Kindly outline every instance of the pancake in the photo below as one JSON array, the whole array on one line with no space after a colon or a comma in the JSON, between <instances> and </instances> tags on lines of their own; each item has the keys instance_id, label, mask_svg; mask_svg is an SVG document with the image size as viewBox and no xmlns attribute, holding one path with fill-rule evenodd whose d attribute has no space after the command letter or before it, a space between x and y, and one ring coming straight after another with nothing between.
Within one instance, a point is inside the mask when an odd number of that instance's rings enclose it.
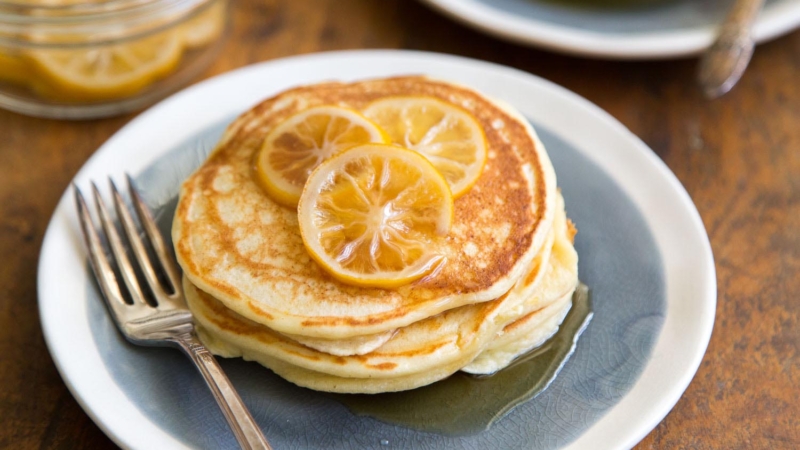
<instances>
[{"instance_id":1,"label":"pancake","mask_svg":"<svg viewBox=\"0 0 800 450\"><path fill-rule=\"evenodd\" d=\"M402 328L385 344L376 350L364 355L336 356L309 348L281 334L237 314L206 293L185 282L184 287L188 303L198 325L209 335L227 344L235 353L219 353L212 342L205 342L213 353L228 357L241 356L261 362L273 358L298 367L339 377L364 379L393 378L424 372L452 363L461 368L478 354L490 336L497 332L492 320L508 297L489 302L452 309Z\"/></svg>"},{"instance_id":2,"label":"pancake","mask_svg":"<svg viewBox=\"0 0 800 450\"><path fill-rule=\"evenodd\" d=\"M173 226L173 241L179 262L187 279L230 311L280 333L327 340L328 350L346 354L368 350L352 342L337 348L336 339L373 335L370 346L379 341L374 339L451 309L495 300L507 293L527 270L547 239L555 215L556 181L550 160L531 127L516 113L467 88L422 77L405 77L344 84L329 83L291 89L259 104L231 124L205 164L183 184ZM434 97L456 104L476 117L486 133L489 159L481 175L470 191L456 200L453 227L444 244L445 263L433 273L409 285L392 290L349 286L333 279L308 256L299 233L296 211L274 203L255 181L252 164L265 135L282 120L307 107L330 104L362 109L374 99L394 95L421 95Z\"/></svg>"},{"instance_id":3,"label":"pancake","mask_svg":"<svg viewBox=\"0 0 800 450\"><path fill-rule=\"evenodd\" d=\"M508 366L515 358L540 346L556 333L571 307L572 292L546 307L530 313L505 326L496 339L492 340L488 347L483 351L469 364L460 370L473 374L487 375L492 374Z\"/></svg>"},{"instance_id":4,"label":"pancake","mask_svg":"<svg viewBox=\"0 0 800 450\"><path fill-rule=\"evenodd\" d=\"M207 334L203 328L198 328L198 334L208 349L217 355L227 357L241 357L248 361L253 361L269 368L279 376L299 386L319 391L339 393L368 394L403 391L427 385L443 379L456 372L460 367L459 362L452 362L447 365L425 372L391 378L356 378L338 377L296 366L266 354L238 348Z\"/></svg>"},{"instance_id":5,"label":"pancake","mask_svg":"<svg viewBox=\"0 0 800 450\"><path fill-rule=\"evenodd\" d=\"M527 300L506 314L515 318L498 331L485 350L474 360L461 370L469 373L486 375L491 374L505 367L517 357L539 346L555 333L571 307L571 298L578 284L578 255L573 245L576 229L563 213L557 213L554 222L554 238L550 249L547 268L535 275L532 271L515 285L512 291L524 291L518 295L524 296ZM526 284L528 278L541 279L541 282L535 281L535 289L531 290ZM563 210L563 198L559 194L558 199L559 212ZM554 302L550 298L551 293L559 293L560 298Z\"/></svg>"},{"instance_id":6,"label":"pancake","mask_svg":"<svg viewBox=\"0 0 800 450\"><path fill-rule=\"evenodd\" d=\"M391 330L386 332L370 335L352 337L348 338L334 339L316 338L284 333L283 334L293 340L305 346L324 353L340 356L362 355L377 349L385 343L394 335L396 330Z\"/></svg>"},{"instance_id":7,"label":"pancake","mask_svg":"<svg viewBox=\"0 0 800 450\"><path fill-rule=\"evenodd\" d=\"M227 357L241 357L261 363L293 382L306 387L337 392L375 392L410 389L441 379L469 364L487 348L496 348L495 343L512 323L522 320L517 328L525 327L526 335L534 334L535 323L543 323L549 330L539 335L551 333L562 320L533 322L531 317L552 318L553 312L548 306L571 295L577 284L577 263L571 241L574 232L566 219L560 195L557 203L559 208L549 242L549 248L543 249L514 288L496 300L455 308L399 329L388 341L375 350L362 355L337 356L305 346L289 337L248 319L225 307L219 300L197 288L184 277L184 288L188 304L202 333L201 337L213 353ZM489 367L495 371L499 365Z\"/></svg>"},{"instance_id":8,"label":"pancake","mask_svg":"<svg viewBox=\"0 0 800 450\"><path fill-rule=\"evenodd\" d=\"M546 267L554 246L556 225L549 234L542 249L535 257L526 270L524 274L512 288L516 298L528 298L528 303L517 302L516 307L508 308L498 320L505 321L512 317L517 317L523 313L537 307L541 307L540 298L535 295L535 289L542 280L547 272ZM395 334L397 329L378 334L338 339L315 338L285 333L281 333L305 346L324 353L340 356L362 355L370 352L378 348L385 343ZM559 199L558 207L563 209L563 199ZM558 222L561 215L557 213L554 222ZM566 274L568 270L564 269L561 274ZM552 285L556 280L548 280Z\"/></svg>"},{"instance_id":9,"label":"pancake","mask_svg":"<svg viewBox=\"0 0 800 450\"><path fill-rule=\"evenodd\" d=\"M548 240L548 244L532 262L533 266L539 266L545 270L533 270L538 267L531 268L514 286L510 292L515 296L526 299L523 303L519 304L513 309L506 311L500 320L504 322L509 322L547 306L552 300L552 294L559 298L573 293L578 284L578 255L574 247L574 238L577 231L572 223L566 216L563 196L558 192L556 202L557 208L551 236Z\"/></svg>"}]
</instances>

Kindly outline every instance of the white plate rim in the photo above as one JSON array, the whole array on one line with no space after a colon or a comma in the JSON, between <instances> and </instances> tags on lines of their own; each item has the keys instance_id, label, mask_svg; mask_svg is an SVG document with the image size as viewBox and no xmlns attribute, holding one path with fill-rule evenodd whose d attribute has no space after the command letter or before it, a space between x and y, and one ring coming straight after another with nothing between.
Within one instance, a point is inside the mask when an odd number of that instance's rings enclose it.
<instances>
[{"instance_id":1,"label":"white plate rim","mask_svg":"<svg viewBox=\"0 0 800 450\"><path fill-rule=\"evenodd\" d=\"M595 448L598 441L608 443L607 448L631 448L661 421L685 391L700 364L712 332L716 305L716 275L710 244L700 217L687 192L668 168L644 143L612 117L587 100L555 84L522 71L482 61L434 53L388 50L357 50L297 56L249 66L206 80L170 97L137 117L111 137L82 167L73 182L86 191L91 180L103 181L108 175L120 180L124 172L136 173L185 138L246 109L260 99L291 86L329 79L347 80L422 72L476 87L519 108L523 114L534 119L572 144L613 178L643 214L661 253L666 272L667 314L651 358L632 390L579 438L565 448L572 450ZM85 258L71 188L66 189L46 230L38 268L39 311L46 343L64 382L86 412L114 442L124 448L182 449L186 446L145 417L128 398L106 370L89 329L86 303L90 272L82 262ZM185 111L193 111L191 122L184 119ZM572 129L574 123L581 123L583 127Z\"/></svg>"},{"instance_id":2,"label":"white plate rim","mask_svg":"<svg viewBox=\"0 0 800 450\"><path fill-rule=\"evenodd\" d=\"M539 47L572 55L599 58L630 59L663 59L697 55L709 47L715 38L716 27L709 26L677 31L655 31L632 34L628 33L600 33L545 21L519 17L475 0L421 0L451 18L488 34L520 44ZM800 25L800 2L766 5L753 30L756 41L760 43L773 39L791 31Z\"/></svg>"}]
</instances>

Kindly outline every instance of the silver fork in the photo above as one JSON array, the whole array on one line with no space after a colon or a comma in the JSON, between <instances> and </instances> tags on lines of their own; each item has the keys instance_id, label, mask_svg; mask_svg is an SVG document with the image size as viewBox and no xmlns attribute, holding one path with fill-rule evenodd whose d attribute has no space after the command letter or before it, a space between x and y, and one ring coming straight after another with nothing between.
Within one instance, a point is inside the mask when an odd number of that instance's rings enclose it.
<instances>
[{"instance_id":1,"label":"silver fork","mask_svg":"<svg viewBox=\"0 0 800 450\"><path fill-rule=\"evenodd\" d=\"M272 449L229 380L213 356L197 338L191 314L186 305L180 280L180 272L149 212L129 175L127 179L132 204L152 248L158 267L153 264L132 215L115 184L110 180L114 206L128 243L143 276L145 284L156 304L150 304L139 281L132 261L96 186L92 183L93 194L106 240L111 250L110 256L105 250L84 198L78 187L74 187L80 223L88 249L89 261L115 323L127 340L137 345L176 347L183 351L195 365L204 378L242 449ZM117 267L132 302L127 301L113 267ZM164 276L159 278L158 271Z\"/></svg>"}]
</instances>

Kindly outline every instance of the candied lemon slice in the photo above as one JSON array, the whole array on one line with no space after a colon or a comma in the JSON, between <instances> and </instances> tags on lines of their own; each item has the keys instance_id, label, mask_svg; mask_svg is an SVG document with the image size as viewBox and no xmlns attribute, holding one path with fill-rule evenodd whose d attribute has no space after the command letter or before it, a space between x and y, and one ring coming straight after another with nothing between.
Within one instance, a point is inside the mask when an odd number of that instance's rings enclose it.
<instances>
[{"instance_id":1,"label":"candied lemon slice","mask_svg":"<svg viewBox=\"0 0 800 450\"><path fill-rule=\"evenodd\" d=\"M58 100L69 101L91 101L115 99L132 96L175 69L181 57L182 47L180 37L176 31L172 30L132 41L96 47L65 49L46 49L31 51L30 56L37 71L41 76L33 86L42 95Z\"/></svg>"},{"instance_id":2,"label":"candied lemon slice","mask_svg":"<svg viewBox=\"0 0 800 450\"><path fill-rule=\"evenodd\" d=\"M28 64L22 56L9 50L0 48L0 82L6 82L23 85L26 84L30 76L30 69Z\"/></svg>"},{"instance_id":3,"label":"candied lemon slice","mask_svg":"<svg viewBox=\"0 0 800 450\"><path fill-rule=\"evenodd\" d=\"M443 174L456 198L467 192L477 180L483 169L487 155L487 147L485 135L481 125L470 113L455 105L432 97L408 96L399 96L380 99L372 103L364 110L364 114L384 129L395 144L417 151L428 159Z\"/></svg>"},{"instance_id":4,"label":"candied lemon slice","mask_svg":"<svg viewBox=\"0 0 800 450\"><path fill-rule=\"evenodd\" d=\"M220 36L225 25L226 17L226 4L224 0L217 0L209 7L187 21L179 27L183 42L186 48L192 49L204 46L212 42Z\"/></svg>"},{"instance_id":5,"label":"candied lemon slice","mask_svg":"<svg viewBox=\"0 0 800 450\"><path fill-rule=\"evenodd\" d=\"M318 106L299 112L277 125L266 137L256 161L256 172L261 183L269 195L276 201L287 206L293 207L297 205L307 178L314 169L323 161L353 146L369 143L383 143L389 141L384 132L377 126L355 110L334 106Z\"/></svg>"},{"instance_id":6,"label":"candied lemon slice","mask_svg":"<svg viewBox=\"0 0 800 450\"><path fill-rule=\"evenodd\" d=\"M443 256L436 251L438 243L449 231L453 221L453 199L446 181L430 162L415 152L392 145L380 144L369 144L353 148L322 163L309 177L298 206L298 220L303 241L311 256L330 274L341 281L352 285L389 288L400 286L426 275L443 262Z\"/></svg>"}]
</instances>

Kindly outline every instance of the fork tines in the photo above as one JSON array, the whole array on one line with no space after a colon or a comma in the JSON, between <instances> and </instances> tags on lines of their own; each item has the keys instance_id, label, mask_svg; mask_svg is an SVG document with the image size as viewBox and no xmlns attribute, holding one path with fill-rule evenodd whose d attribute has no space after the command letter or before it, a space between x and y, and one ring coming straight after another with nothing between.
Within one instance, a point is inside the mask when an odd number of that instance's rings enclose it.
<instances>
[{"instance_id":1,"label":"fork tines","mask_svg":"<svg viewBox=\"0 0 800 450\"><path fill-rule=\"evenodd\" d=\"M120 275L134 307L147 307L147 293L142 288L134 265L131 260L130 253L134 256L149 292L157 304L168 303L180 292L180 277L178 269L150 213L141 196L135 188L133 180L127 176L130 198L137 217L151 246L157 265L153 263L133 216L113 180L109 178L115 210L129 247L129 253L119 234L116 226L96 185L92 182L92 190L105 239L110 249L110 254L106 252L98 231L94 224L85 199L79 188L74 185L76 199L81 227L89 250L89 260L104 296L115 313L127 305L117 274ZM115 274L114 265L118 270ZM164 277L158 276L159 271Z\"/></svg>"}]
</instances>

